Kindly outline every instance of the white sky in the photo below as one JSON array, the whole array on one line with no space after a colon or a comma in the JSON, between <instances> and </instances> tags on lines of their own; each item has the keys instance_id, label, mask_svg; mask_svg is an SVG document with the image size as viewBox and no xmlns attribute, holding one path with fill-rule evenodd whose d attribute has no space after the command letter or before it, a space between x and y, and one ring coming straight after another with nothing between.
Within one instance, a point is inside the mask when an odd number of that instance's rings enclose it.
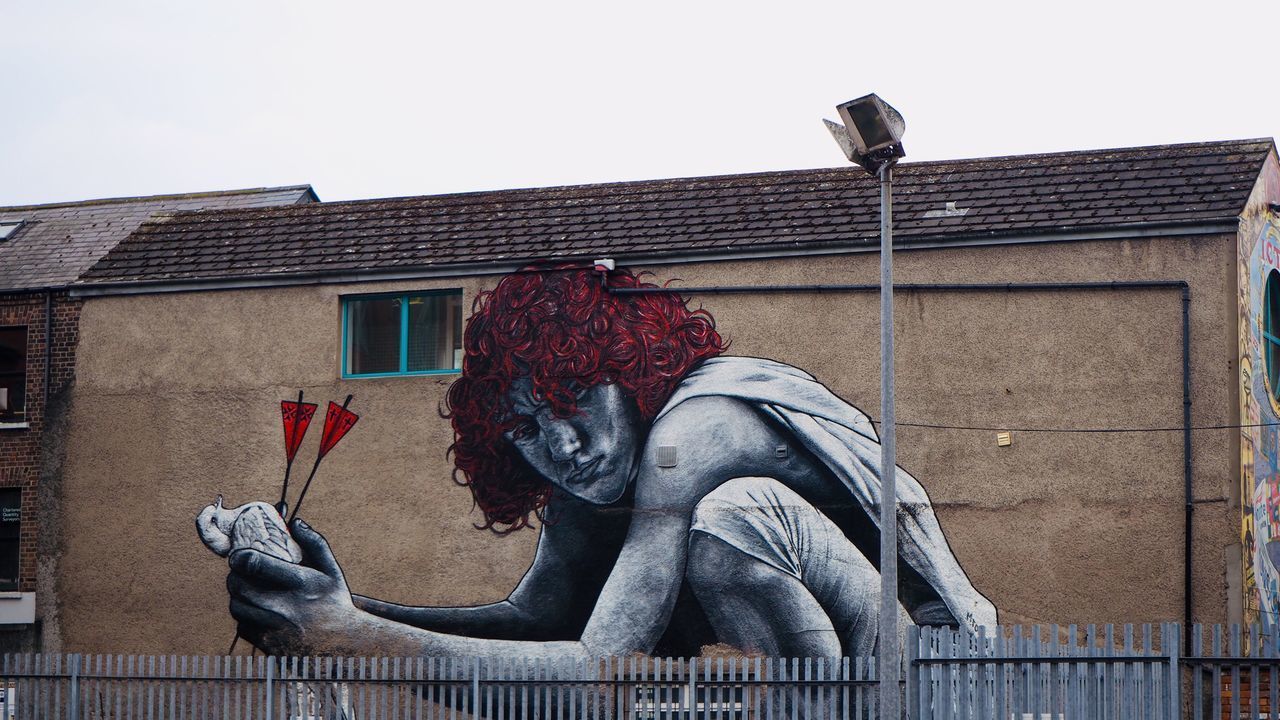
<instances>
[{"instance_id":1,"label":"white sky","mask_svg":"<svg viewBox=\"0 0 1280 720\"><path fill-rule=\"evenodd\" d=\"M244 0L137 2L3 0L0 20L0 205L310 182L328 200L818 167L845 164L820 122L841 101L876 91L906 116L908 161L1268 136L1280 131L1280 3L1221 0L1212 3L1148 2L839 2L570 2L562 0L409 2Z\"/></svg>"}]
</instances>

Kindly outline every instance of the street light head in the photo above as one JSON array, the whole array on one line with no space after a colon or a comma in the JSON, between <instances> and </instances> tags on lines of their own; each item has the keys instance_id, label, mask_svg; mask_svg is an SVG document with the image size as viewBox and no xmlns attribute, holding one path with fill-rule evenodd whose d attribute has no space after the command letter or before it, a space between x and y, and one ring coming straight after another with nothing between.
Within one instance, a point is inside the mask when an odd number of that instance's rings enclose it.
<instances>
[{"instance_id":1,"label":"street light head","mask_svg":"<svg viewBox=\"0 0 1280 720\"><path fill-rule=\"evenodd\" d=\"M883 166L892 163L905 156L901 141L905 128L905 123L900 113L873 93L836 106L844 127L830 121L826 121L828 127L850 160L875 173ZM848 140L848 145L841 138L836 128L842 129Z\"/></svg>"},{"instance_id":2,"label":"street light head","mask_svg":"<svg viewBox=\"0 0 1280 720\"><path fill-rule=\"evenodd\" d=\"M875 94L870 94L837 106L837 110L845 124L851 138L860 154L866 155L900 143L905 127L902 115Z\"/></svg>"}]
</instances>

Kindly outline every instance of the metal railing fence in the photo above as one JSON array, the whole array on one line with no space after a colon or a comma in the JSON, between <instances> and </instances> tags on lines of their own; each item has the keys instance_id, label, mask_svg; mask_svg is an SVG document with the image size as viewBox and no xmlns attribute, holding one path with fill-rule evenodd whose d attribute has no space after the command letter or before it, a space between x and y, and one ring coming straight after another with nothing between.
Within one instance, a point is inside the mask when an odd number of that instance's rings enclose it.
<instances>
[{"instance_id":1,"label":"metal railing fence","mask_svg":"<svg viewBox=\"0 0 1280 720\"><path fill-rule=\"evenodd\" d=\"M565 659L176 656L23 654L0 657L0 720L149 720L176 718L192 720L447 720L474 718L571 720L756 719L872 720L878 717L876 658L787 658L747 657L654 658L638 656L587 661ZM1196 625L1186 639L1179 624L1133 626L1012 626L970 632L949 628L910 628L904 647L903 715L918 720L1229 720L1274 718L1273 708L1280 709L1280 630Z\"/></svg>"},{"instance_id":2,"label":"metal railing fence","mask_svg":"<svg viewBox=\"0 0 1280 720\"><path fill-rule=\"evenodd\" d=\"M974 634L947 628L914 628L909 645L911 717L933 720L992 718L1023 720L1174 720L1182 716L1178 625L1142 626L1121 626L1013 627L988 635L983 628Z\"/></svg>"},{"instance_id":3,"label":"metal railing fence","mask_svg":"<svg viewBox=\"0 0 1280 720\"><path fill-rule=\"evenodd\" d=\"M0 717L79 720L180 718L234 720L446 720L471 717L572 719L609 718L642 720L672 718L875 718L875 658L794 658L728 657L680 659L639 657L608 658L595 662L563 660L460 658L213 657L105 655L9 655L0 660Z\"/></svg>"}]
</instances>

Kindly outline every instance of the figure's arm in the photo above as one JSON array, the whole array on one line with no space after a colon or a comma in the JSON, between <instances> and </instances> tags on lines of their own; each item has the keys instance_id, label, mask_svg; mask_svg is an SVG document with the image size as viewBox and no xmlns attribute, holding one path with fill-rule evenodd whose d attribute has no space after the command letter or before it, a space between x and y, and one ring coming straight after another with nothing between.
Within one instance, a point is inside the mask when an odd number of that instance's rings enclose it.
<instances>
[{"instance_id":1,"label":"figure's arm","mask_svg":"<svg viewBox=\"0 0 1280 720\"><path fill-rule=\"evenodd\" d=\"M659 468L647 451L637 474L633 513L624 544L579 640L542 642L470 638L422 629L384 618L356 607L339 568L323 538L298 520L291 531L304 553L304 566L289 563L252 550L240 550L231 555L231 613L240 623L240 635L269 652L398 655L404 656L553 657L584 659L651 651L665 628L683 580L692 509L699 498L721 481L744 473L736 461L743 446L740 427L731 422L707 421L717 416L696 399L682 404L651 429L648 445L681 443L682 460L679 468Z\"/></svg>"},{"instance_id":2,"label":"figure's arm","mask_svg":"<svg viewBox=\"0 0 1280 720\"><path fill-rule=\"evenodd\" d=\"M353 594L352 598L355 607L378 617L419 628L466 636L508 639L532 639L532 630L543 625L537 618L524 612L508 599L478 606L436 607L408 606Z\"/></svg>"},{"instance_id":3,"label":"figure's arm","mask_svg":"<svg viewBox=\"0 0 1280 720\"><path fill-rule=\"evenodd\" d=\"M356 607L340 568L323 537L300 520L294 520L290 532L304 553L303 564L294 564L251 549L234 551L229 558L231 570L228 580L232 614L238 622L238 633L264 651L279 654L303 654L318 653L362 655L442 656L523 655L532 657L583 656L579 642L529 642L471 638L425 630L379 616Z\"/></svg>"},{"instance_id":4,"label":"figure's arm","mask_svg":"<svg viewBox=\"0 0 1280 720\"><path fill-rule=\"evenodd\" d=\"M304 551L303 565L288 564L252 551L232 553L229 581L232 614L240 623L241 635L263 648L280 653L319 648L331 653L342 647L355 651L379 647L373 638L382 634L396 635L384 647L401 646L415 655L427 652L447 655L489 653L487 643L504 640L523 641L577 640L592 611L601 585L614 563L627 523L615 513L603 513L578 501L552 502L553 523L543 526L533 564L507 600L475 608L420 608L352 596L324 539L301 521L295 521L292 534ZM536 656L548 650L527 649Z\"/></svg>"},{"instance_id":5,"label":"figure's arm","mask_svg":"<svg viewBox=\"0 0 1280 720\"><path fill-rule=\"evenodd\" d=\"M468 638L413 628L365 613L365 617L351 624L354 632L343 629L339 637L332 636L323 645L339 647L357 637L366 639L383 654L596 658L651 651L665 628L682 582L686 559L689 512L665 504L661 509L652 507L634 518L625 543L579 641L537 642Z\"/></svg>"},{"instance_id":6,"label":"figure's arm","mask_svg":"<svg viewBox=\"0 0 1280 720\"><path fill-rule=\"evenodd\" d=\"M649 501L632 523L623 547L579 641L533 641L475 638L423 629L377 615L357 606L323 537L298 520L290 530L304 553L304 565L286 562L253 550L239 550L231 554L228 587L231 597L231 613L237 620L240 635L266 651L278 654L372 654L414 656L598 657L651 650L664 628L683 577L690 512L655 490L642 493ZM571 567L547 575L572 574Z\"/></svg>"}]
</instances>

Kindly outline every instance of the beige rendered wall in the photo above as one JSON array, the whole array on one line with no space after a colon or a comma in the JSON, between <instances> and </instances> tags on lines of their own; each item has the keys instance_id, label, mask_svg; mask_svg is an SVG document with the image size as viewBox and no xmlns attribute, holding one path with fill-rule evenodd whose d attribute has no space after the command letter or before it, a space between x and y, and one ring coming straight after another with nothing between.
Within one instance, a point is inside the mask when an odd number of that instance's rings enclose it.
<instances>
[{"instance_id":1,"label":"beige rendered wall","mask_svg":"<svg viewBox=\"0 0 1280 720\"><path fill-rule=\"evenodd\" d=\"M453 485L445 455L451 431L439 414L450 376L339 381L340 296L353 293L462 287L466 305L497 277L95 298L85 303L59 510L47 520L58 526L62 543L47 562L56 574L57 597L45 619L49 650L224 653L235 629L226 609L225 561L209 553L194 534L193 516L219 492L231 503L275 499L284 466L278 404L302 387L313 402L353 395L360 422L322 467L303 514L329 538L354 592L411 604L472 604L504 598L527 567L537 534L529 530L502 538L472 528L479 518L465 489ZM926 486L953 549L978 589L995 602L1005 622L1135 622L1180 619L1182 604L1182 453L1180 432L1069 435L1014 432L1012 447L997 448L994 433L903 427L899 434L899 461ZM897 303L899 418L902 423L1012 427L1177 427L1181 424L1180 305L1178 290L901 295ZM901 252L896 258L898 282L988 282L1186 279L1192 281L1194 421L1197 425L1231 422L1233 410L1235 236L1062 243ZM713 313L734 354L770 357L804 368L872 416L878 413L877 297L870 295L710 296L692 298ZM1218 622L1228 616L1228 567L1238 567L1238 509L1229 506L1237 461L1229 430L1195 434L1195 619ZM684 284L875 283L876 254L647 267L657 281ZM298 456L304 469L314 456L319 433L312 431Z\"/></svg>"}]
</instances>

